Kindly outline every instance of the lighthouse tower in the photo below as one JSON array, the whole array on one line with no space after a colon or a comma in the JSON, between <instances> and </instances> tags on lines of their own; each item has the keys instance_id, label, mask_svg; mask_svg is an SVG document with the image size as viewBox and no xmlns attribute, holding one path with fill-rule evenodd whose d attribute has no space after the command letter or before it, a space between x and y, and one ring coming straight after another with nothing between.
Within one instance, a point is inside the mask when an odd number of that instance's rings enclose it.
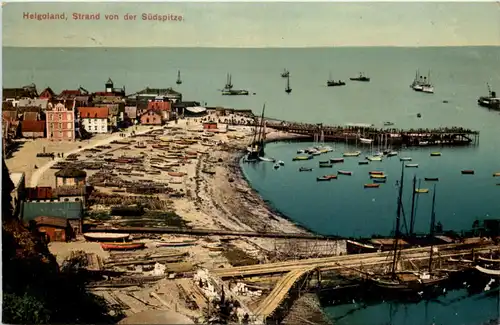
<instances>
[{"instance_id":1,"label":"lighthouse tower","mask_svg":"<svg viewBox=\"0 0 500 325\"><path fill-rule=\"evenodd\" d=\"M110 79L112 78L109 78L105 85L105 88L107 93L111 93L113 92L113 88L114 84L112 80Z\"/></svg>"}]
</instances>

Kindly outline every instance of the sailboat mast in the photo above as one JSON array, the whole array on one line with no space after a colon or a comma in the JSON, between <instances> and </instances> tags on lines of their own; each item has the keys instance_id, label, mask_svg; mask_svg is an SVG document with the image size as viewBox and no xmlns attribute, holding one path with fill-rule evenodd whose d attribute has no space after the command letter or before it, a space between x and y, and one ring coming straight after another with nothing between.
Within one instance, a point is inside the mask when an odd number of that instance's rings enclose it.
<instances>
[{"instance_id":1,"label":"sailboat mast","mask_svg":"<svg viewBox=\"0 0 500 325\"><path fill-rule=\"evenodd\" d=\"M432 265L433 249L433 244L434 240L433 240L435 228L435 203L436 189L436 185L434 185L433 193L432 206L431 218L430 231L430 235L431 243L429 261L428 271L431 272Z\"/></svg>"},{"instance_id":2,"label":"sailboat mast","mask_svg":"<svg viewBox=\"0 0 500 325\"><path fill-rule=\"evenodd\" d=\"M264 115L265 109L265 105L264 103L259 126L258 142L260 145L260 143L263 139L262 131L264 123Z\"/></svg>"},{"instance_id":3,"label":"sailboat mast","mask_svg":"<svg viewBox=\"0 0 500 325\"><path fill-rule=\"evenodd\" d=\"M400 182L399 187L399 191L397 205L397 212L394 243L394 249L393 247L394 254L392 266L392 277L395 278L396 269L397 257L397 252L399 243L400 231L401 208L403 190L404 174L404 162L402 162L402 170Z\"/></svg>"},{"instance_id":4,"label":"sailboat mast","mask_svg":"<svg viewBox=\"0 0 500 325\"><path fill-rule=\"evenodd\" d=\"M416 190L416 176L415 174L413 180L413 184L412 203L411 208L410 225L409 236L413 236L414 231L415 215L415 208Z\"/></svg>"}]
</instances>

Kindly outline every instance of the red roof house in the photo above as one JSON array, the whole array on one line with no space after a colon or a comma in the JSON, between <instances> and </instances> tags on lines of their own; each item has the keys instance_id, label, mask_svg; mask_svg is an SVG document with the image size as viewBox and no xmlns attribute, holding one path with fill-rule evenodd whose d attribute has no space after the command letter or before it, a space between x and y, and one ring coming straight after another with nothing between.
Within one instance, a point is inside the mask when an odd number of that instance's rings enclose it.
<instances>
[{"instance_id":1,"label":"red roof house","mask_svg":"<svg viewBox=\"0 0 500 325\"><path fill-rule=\"evenodd\" d=\"M21 121L21 132L23 137L28 138L41 138L45 137L45 135L46 121L31 120Z\"/></svg>"},{"instance_id":2,"label":"red roof house","mask_svg":"<svg viewBox=\"0 0 500 325\"><path fill-rule=\"evenodd\" d=\"M98 119L107 119L109 110L108 107L80 107L79 106L78 111L80 115L80 118L85 119L85 118Z\"/></svg>"}]
</instances>

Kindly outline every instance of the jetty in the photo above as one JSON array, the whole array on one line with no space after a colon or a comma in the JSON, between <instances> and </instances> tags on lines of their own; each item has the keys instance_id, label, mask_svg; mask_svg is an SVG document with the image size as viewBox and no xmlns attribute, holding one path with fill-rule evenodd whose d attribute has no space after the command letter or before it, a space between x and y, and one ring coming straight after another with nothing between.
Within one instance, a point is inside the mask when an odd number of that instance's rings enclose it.
<instances>
[{"instance_id":1,"label":"jetty","mask_svg":"<svg viewBox=\"0 0 500 325\"><path fill-rule=\"evenodd\" d=\"M361 138L372 140L373 144L379 145L388 144L395 146L401 145L412 146L445 145L475 145L479 144L479 140L480 132L462 127L450 127L415 129L377 128L367 124L353 124L342 126L328 126L321 124L310 124L290 122L285 122L267 121L266 127L285 132L303 135L313 138L322 135L326 141L354 143Z\"/></svg>"}]
</instances>

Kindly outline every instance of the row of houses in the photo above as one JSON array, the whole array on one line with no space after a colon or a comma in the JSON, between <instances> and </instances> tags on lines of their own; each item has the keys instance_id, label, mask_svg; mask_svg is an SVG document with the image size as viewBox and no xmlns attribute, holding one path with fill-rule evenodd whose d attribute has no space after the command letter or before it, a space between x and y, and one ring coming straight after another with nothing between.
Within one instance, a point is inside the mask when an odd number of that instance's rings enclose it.
<instances>
[{"instance_id":1,"label":"row of houses","mask_svg":"<svg viewBox=\"0 0 500 325\"><path fill-rule=\"evenodd\" d=\"M119 88L114 87L114 82L110 79L105 84L105 90L91 93L82 87L74 90L64 90L57 96L49 86L39 94L34 84L18 88L4 88L2 105L3 133L4 139L11 139L16 137L37 138L44 137L56 141L73 141L78 137L82 137L82 133L107 133L120 128L136 124L153 125L160 125L192 110L195 114L199 114L199 102L182 102L182 94L170 88L162 89L148 87L138 92L129 95L125 95L125 87Z\"/></svg>"},{"instance_id":2,"label":"row of houses","mask_svg":"<svg viewBox=\"0 0 500 325\"><path fill-rule=\"evenodd\" d=\"M20 219L26 226L38 231L47 242L54 241L69 241L83 233L83 219L86 201L92 190L92 188L86 184L86 171L71 168L66 168L55 173L56 179L55 187L49 186L30 188L25 186L25 177L24 173L10 173L10 177L14 185L14 189L11 194L14 215Z\"/></svg>"}]
</instances>

